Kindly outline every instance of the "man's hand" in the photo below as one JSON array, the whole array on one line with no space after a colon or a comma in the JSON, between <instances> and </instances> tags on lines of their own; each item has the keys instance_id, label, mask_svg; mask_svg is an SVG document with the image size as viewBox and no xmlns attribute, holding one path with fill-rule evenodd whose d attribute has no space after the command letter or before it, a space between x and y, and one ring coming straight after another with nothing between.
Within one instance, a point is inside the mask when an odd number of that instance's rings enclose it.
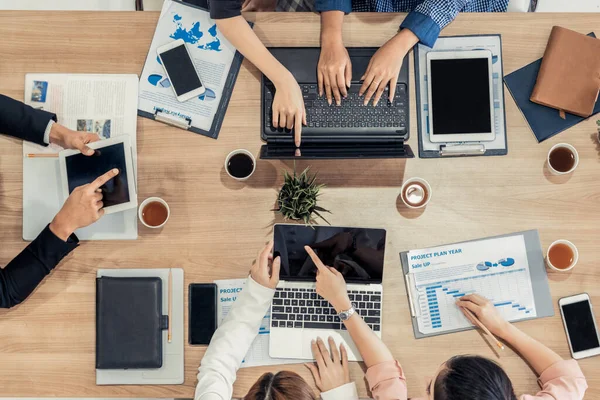
<instances>
[{"instance_id":1,"label":"man's hand","mask_svg":"<svg viewBox=\"0 0 600 400\"><path fill-rule=\"evenodd\" d=\"M342 27L344 15L343 11L325 11L321 13L321 51L317 69L318 79L319 96L325 95L330 106L332 102L333 97L337 105L341 105L341 98L347 96L347 88L350 87L352 75L352 66L347 49L343 46L342 31Z\"/></svg>"},{"instance_id":2,"label":"man's hand","mask_svg":"<svg viewBox=\"0 0 600 400\"><path fill-rule=\"evenodd\" d=\"M347 352L343 344L341 343L339 353L335 342L331 336L328 341L331 352L331 356L321 337L312 342L312 349L313 355L317 364L317 367L310 363L304 364L311 372L315 380L316 386L322 393L350 383L350 375L348 365L348 359Z\"/></svg>"},{"instance_id":3,"label":"man's hand","mask_svg":"<svg viewBox=\"0 0 600 400\"><path fill-rule=\"evenodd\" d=\"M272 123L274 127L294 129L294 140L296 147L300 147L301 141L302 124L306 125L306 113L301 89L295 79L287 70L286 73L281 79L274 83L276 89L272 107Z\"/></svg>"},{"instance_id":4,"label":"man's hand","mask_svg":"<svg viewBox=\"0 0 600 400\"><path fill-rule=\"evenodd\" d=\"M276 0L245 0L242 5L242 12L266 12L275 11L276 5Z\"/></svg>"},{"instance_id":5,"label":"man's hand","mask_svg":"<svg viewBox=\"0 0 600 400\"><path fill-rule=\"evenodd\" d=\"M393 102L399 73L405 56L416 43L418 43L418 38L409 29L404 29L387 42L374 54L369 63L366 71L362 77L363 83L359 91L360 97L365 93L364 104L366 106L373 97L373 105L377 105L385 89L389 85L389 100Z\"/></svg>"},{"instance_id":6,"label":"man's hand","mask_svg":"<svg viewBox=\"0 0 600 400\"><path fill-rule=\"evenodd\" d=\"M305 246L305 249L317 267L316 286L316 292L333 306L338 313L342 311L347 310L352 306L348 296L346 283L341 273L334 268L326 266L323 263L316 254L310 247Z\"/></svg>"},{"instance_id":7,"label":"man's hand","mask_svg":"<svg viewBox=\"0 0 600 400\"><path fill-rule=\"evenodd\" d=\"M251 268L250 273L252 279L261 285L268 288L275 289L279 281L280 268L281 262L280 257L276 257L274 261L272 252L273 248L273 241L271 241L261 250L257 257L256 261Z\"/></svg>"},{"instance_id":8,"label":"man's hand","mask_svg":"<svg viewBox=\"0 0 600 400\"><path fill-rule=\"evenodd\" d=\"M93 133L73 131L61 125L54 123L51 128L50 135L50 143L54 143L66 149L75 149L81 151L81 153L87 156L94 155L94 151L86 145L99 140L98 135Z\"/></svg>"},{"instance_id":9,"label":"man's hand","mask_svg":"<svg viewBox=\"0 0 600 400\"><path fill-rule=\"evenodd\" d=\"M58 237L64 241L77 229L88 226L101 218L104 214L102 198L102 191L100 188L119 173L119 169L112 169L112 170L97 178L91 183L76 188L70 195L61 209L50 224L50 230Z\"/></svg>"}]
</instances>

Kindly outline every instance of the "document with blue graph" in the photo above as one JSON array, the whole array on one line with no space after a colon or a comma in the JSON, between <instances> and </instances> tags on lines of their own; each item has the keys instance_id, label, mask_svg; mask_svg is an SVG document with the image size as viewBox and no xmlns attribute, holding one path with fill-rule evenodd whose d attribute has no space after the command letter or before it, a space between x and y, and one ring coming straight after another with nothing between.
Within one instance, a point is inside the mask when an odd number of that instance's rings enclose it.
<instances>
[{"instance_id":1,"label":"document with blue graph","mask_svg":"<svg viewBox=\"0 0 600 400\"><path fill-rule=\"evenodd\" d=\"M407 281L413 316L417 318L418 330L425 335L438 334L468 328L472 326L455 304L459 297L469 294L476 293L490 300L505 319L512 322L536 317L537 313L527 255L527 250L523 234L505 237L496 238L411 251L407 253L408 269Z\"/></svg>"},{"instance_id":2,"label":"document with blue graph","mask_svg":"<svg viewBox=\"0 0 600 400\"><path fill-rule=\"evenodd\" d=\"M290 359L274 359L269 356L270 318L270 309L263 318L258 334L251 346L242 363L241 368L282 364L304 363L304 360ZM214 282L217 286L218 290L217 305L217 318L219 327L223 320L227 315L246 283L246 279L232 279L230 280L218 280Z\"/></svg>"}]
</instances>

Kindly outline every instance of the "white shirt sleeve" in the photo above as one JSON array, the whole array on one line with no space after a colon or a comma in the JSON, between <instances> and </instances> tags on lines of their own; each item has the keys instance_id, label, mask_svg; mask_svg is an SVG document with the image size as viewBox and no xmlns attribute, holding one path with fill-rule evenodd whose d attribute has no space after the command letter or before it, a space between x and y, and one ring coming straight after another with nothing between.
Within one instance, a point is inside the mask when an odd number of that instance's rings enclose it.
<instances>
[{"instance_id":1,"label":"white shirt sleeve","mask_svg":"<svg viewBox=\"0 0 600 400\"><path fill-rule=\"evenodd\" d=\"M326 392L321 392L321 400L357 400L359 399L355 383L351 381L351 383L346 384L333 389Z\"/></svg>"},{"instance_id":2,"label":"white shirt sleeve","mask_svg":"<svg viewBox=\"0 0 600 400\"><path fill-rule=\"evenodd\" d=\"M275 291L259 284L249 277L247 283L224 320L213 336L199 367L198 382L195 393L195 400L231 400L233 391L233 385L236 378L236 373L256 336L264 316L268 310Z\"/></svg>"},{"instance_id":3,"label":"white shirt sleeve","mask_svg":"<svg viewBox=\"0 0 600 400\"><path fill-rule=\"evenodd\" d=\"M55 122L52 120L49 121L44 133L44 137L43 140L45 144L49 145L50 143L50 135L51 129Z\"/></svg>"}]
</instances>

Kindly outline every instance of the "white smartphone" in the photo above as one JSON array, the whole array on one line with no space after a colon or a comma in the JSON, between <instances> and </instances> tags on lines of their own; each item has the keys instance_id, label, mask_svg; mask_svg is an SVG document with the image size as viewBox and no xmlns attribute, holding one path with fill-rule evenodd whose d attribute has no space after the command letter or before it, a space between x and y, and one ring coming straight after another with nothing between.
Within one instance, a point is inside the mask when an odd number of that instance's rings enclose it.
<instances>
[{"instance_id":1,"label":"white smartphone","mask_svg":"<svg viewBox=\"0 0 600 400\"><path fill-rule=\"evenodd\" d=\"M157 49L158 56L174 91L178 101L183 102L201 95L205 93L205 88L195 67L186 44L182 39L178 39Z\"/></svg>"},{"instance_id":2,"label":"white smartphone","mask_svg":"<svg viewBox=\"0 0 600 400\"><path fill-rule=\"evenodd\" d=\"M580 359L593 356L600 354L600 339L590 299L588 293L584 293L559 299L559 305L569 344L573 359Z\"/></svg>"}]
</instances>

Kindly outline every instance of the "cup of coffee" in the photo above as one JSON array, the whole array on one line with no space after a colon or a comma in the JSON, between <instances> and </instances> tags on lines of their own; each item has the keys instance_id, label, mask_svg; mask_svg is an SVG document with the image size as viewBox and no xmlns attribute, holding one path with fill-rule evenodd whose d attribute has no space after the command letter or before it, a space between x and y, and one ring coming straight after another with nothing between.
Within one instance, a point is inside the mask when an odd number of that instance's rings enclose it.
<instances>
[{"instance_id":1,"label":"cup of coffee","mask_svg":"<svg viewBox=\"0 0 600 400\"><path fill-rule=\"evenodd\" d=\"M427 205L431 198L432 192L431 187L427 181L421 178L412 178L404 182L401 189L401 197L406 206L414 209L421 208Z\"/></svg>"},{"instance_id":2,"label":"cup of coffee","mask_svg":"<svg viewBox=\"0 0 600 400\"><path fill-rule=\"evenodd\" d=\"M158 197L150 197L143 201L139 207L138 215L140 220L144 226L155 229L163 227L170 217L170 209L166 201Z\"/></svg>"},{"instance_id":3,"label":"cup of coffee","mask_svg":"<svg viewBox=\"0 0 600 400\"><path fill-rule=\"evenodd\" d=\"M565 143L560 143L553 146L549 151L547 160L549 169L553 175L562 175L570 173L574 171L578 165L579 161L578 151L572 145Z\"/></svg>"},{"instance_id":4,"label":"cup of coffee","mask_svg":"<svg viewBox=\"0 0 600 400\"><path fill-rule=\"evenodd\" d=\"M256 161L254 155L246 149L238 149L233 151L226 157L225 164L225 169L228 175L234 179L241 181L247 180L254 172L256 167Z\"/></svg>"},{"instance_id":5,"label":"cup of coffee","mask_svg":"<svg viewBox=\"0 0 600 400\"><path fill-rule=\"evenodd\" d=\"M571 242L567 240L557 240L549 246L546 257L546 263L552 270L563 272L570 270L575 266L578 261L578 251L575 245Z\"/></svg>"}]
</instances>

